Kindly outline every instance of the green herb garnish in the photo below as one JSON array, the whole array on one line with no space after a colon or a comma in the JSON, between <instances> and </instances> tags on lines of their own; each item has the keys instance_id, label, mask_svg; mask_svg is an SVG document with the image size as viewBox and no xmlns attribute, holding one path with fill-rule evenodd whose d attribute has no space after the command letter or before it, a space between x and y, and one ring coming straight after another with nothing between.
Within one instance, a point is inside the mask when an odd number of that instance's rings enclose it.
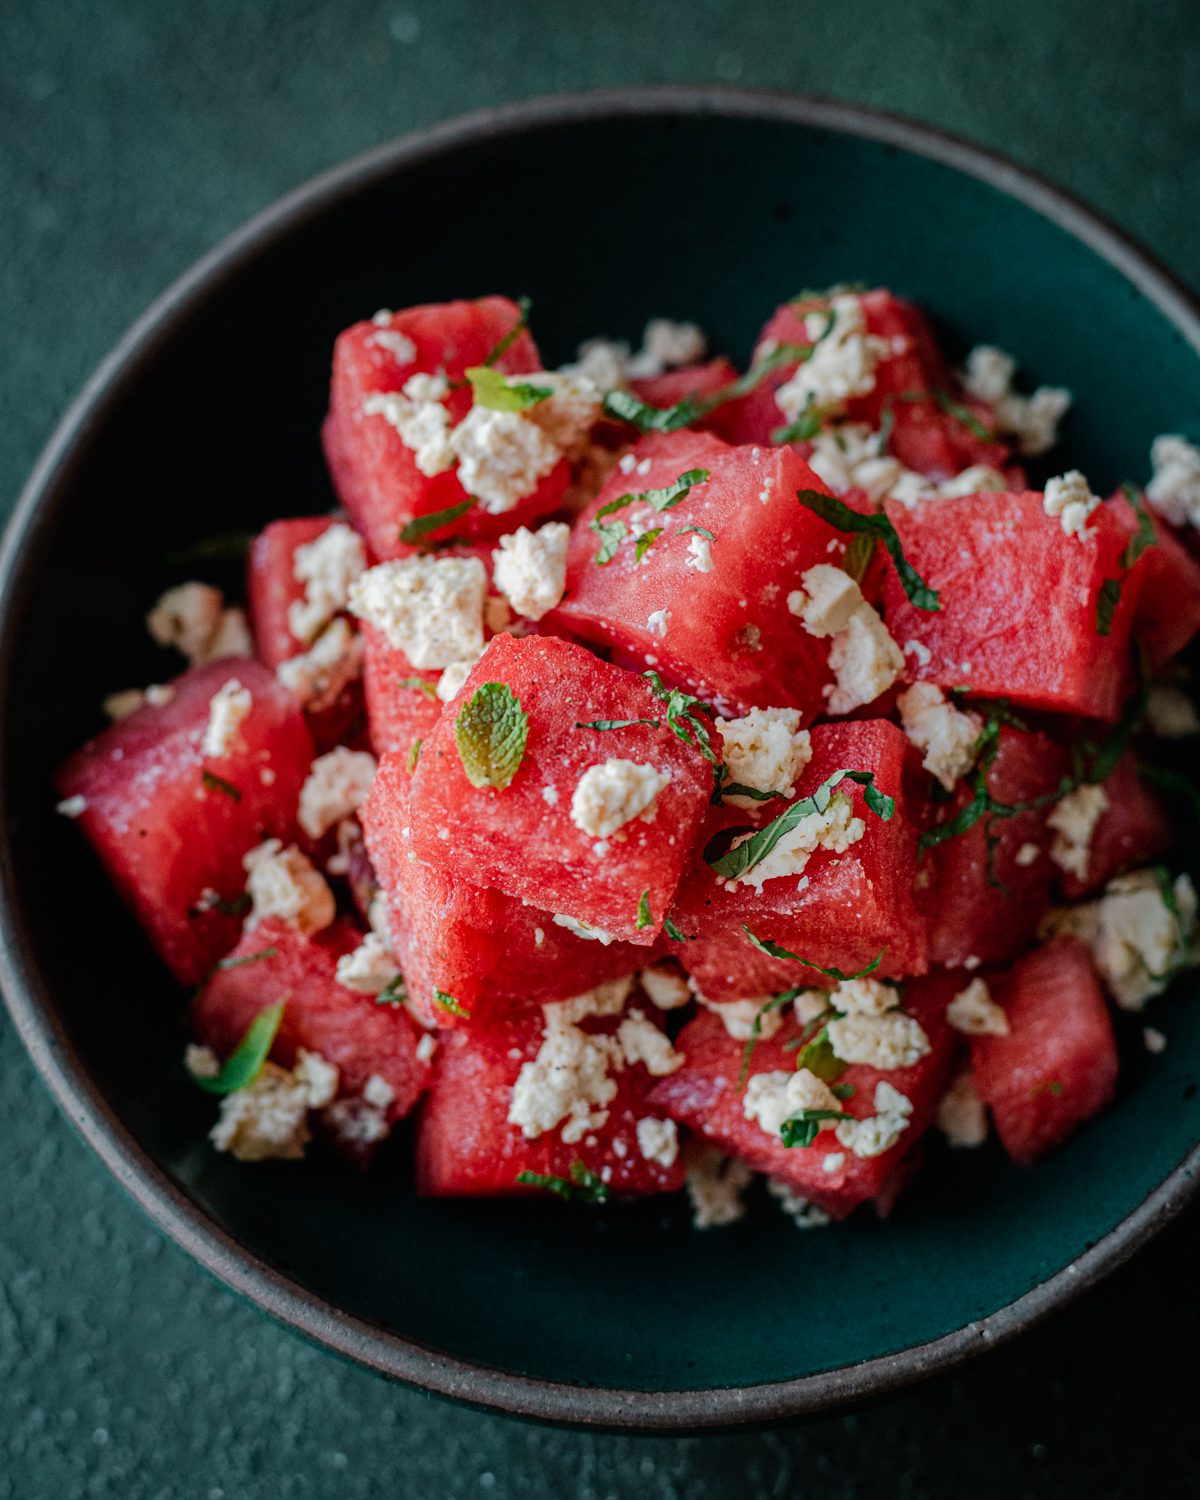
<instances>
[{"instance_id":1,"label":"green herb garnish","mask_svg":"<svg viewBox=\"0 0 1200 1500\"><path fill-rule=\"evenodd\" d=\"M636 926L639 931L654 925L649 902L649 887L640 894L637 911Z\"/></svg>"},{"instance_id":2,"label":"green herb garnish","mask_svg":"<svg viewBox=\"0 0 1200 1500\"><path fill-rule=\"evenodd\" d=\"M662 721L656 718L640 718L638 719L612 719L583 722L577 721L574 726L577 729L589 729L601 731L607 731L643 725L659 728Z\"/></svg>"},{"instance_id":3,"label":"green herb garnish","mask_svg":"<svg viewBox=\"0 0 1200 1500\"><path fill-rule=\"evenodd\" d=\"M864 969L851 973L846 973L837 968L827 968L789 950L770 940L759 937L744 923L743 928L754 947L774 958L800 963L841 983L855 980L866 977L878 969L887 951L886 946Z\"/></svg>"},{"instance_id":4,"label":"green herb garnish","mask_svg":"<svg viewBox=\"0 0 1200 1500\"><path fill-rule=\"evenodd\" d=\"M512 327L497 343L487 355L482 363L489 368L495 365L527 327L532 304L531 299L525 296L519 296L515 300L518 310L518 320Z\"/></svg>"},{"instance_id":5,"label":"green herb garnish","mask_svg":"<svg viewBox=\"0 0 1200 1500\"><path fill-rule=\"evenodd\" d=\"M846 1070L847 1064L836 1056L828 1032L827 1025L823 1025L816 1035L802 1045L796 1057L796 1069L806 1069L826 1083L833 1086ZM842 1093L838 1097L848 1097Z\"/></svg>"},{"instance_id":6,"label":"green herb garnish","mask_svg":"<svg viewBox=\"0 0 1200 1500\"><path fill-rule=\"evenodd\" d=\"M402 974L398 971L389 982L387 986L376 995L376 1003L397 1006L407 1004L409 997L406 985Z\"/></svg>"},{"instance_id":7,"label":"green herb garnish","mask_svg":"<svg viewBox=\"0 0 1200 1500\"><path fill-rule=\"evenodd\" d=\"M230 782L206 769L202 769L202 782L208 789L218 791L235 801L240 803L242 795L238 787Z\"/></svg>"},{"instance_id":8,"label":"green herb garnish","mask_svg":"<svg viewBox=\"0 0 1200 1500\"><path fill-rule=\"evenodd\" d=\"M465 775L473 787L503 790L510 785L523 760L528 734L528 718L511 689L505 683L489 682L481 685L456 717L454 728L455 740Z\"/></svg>"},{"instance_id":9,"label":"green herb garnish","mask_svg":"<svg viewBox=\"0 0 1200 1500\"><path fill-rule=\"evenodd\" d=\"M936 613L941 608L937 591L928 585L906 559L899 536L890 520L882 512L862 515L835 497L811 490L801 490L796 493L800 503L840 531L868 535L882 542L891 557L901 584L911 603L917 608Z\"/></svg>"},{"instance_id":10,"label":"green herb garnish","mask_svg":"<svg viewBox=\"0 0 1200 1500\"><path fill-rule=\"evenodd\" d=\"M716 539L714 533L705 527L698 525L689 525L676 530L676 535L685 535L691 533L695 533L714 543Z\"/></svg>"},{"instance_id":11,"label":"green herb garnish","mask_svg":"<svg viewBox=\"0 0 1200 1500\"><path fill-rule=\"evenodd\" d=\"M781 345L753 365L745 374L721 389L705 397L690 396L670 407L656 408L630 392L618 390L608 392L604 399L604 411L609 416L637 427L643 433L654 431L666 432L678 430L701 419L723 404L750 393L771 373L783 365L802 362L809 354L811 345Z\"/></svg>"},{"instance_id":12,"label":"green herb garnish","mask_svg":"<svg viewBox=\"0 0 1200 1500\"><path fill-rule=\"evenodd\" d=\"M545 1189L566 1201L605 1203L609 1196L609 1189L600 1177L589 1169L580 1161L576 1161L569 1167L571 1181L561 1177L528 1171L518 1173L515 1180L518 1184Z\"/></svg>"},{"instance_id":13,"label":"green herb garnish","mask_svg":"<svg viewBox=\"0 0 1200 1500\"><path fill-rule=\"evenodd\" d=\"M470 1011L463 1006L451 995L436 987L433 990L433 999L436 1005L451 1014L464 1019L470 1019Z\"/></svg>"},{"instance_id":14,"label":"green herb garnish","mask_svg":"<svg viewBox=\"0 0 1200 1500\"><path fill-rule=\"evenodd\" d=\"M713 768L715 785L713 800L718 800L724 771L712 744L712 736L708 725L702 721L702 717L711 717L711 710L701 700L678 689L667 689L658 673L651 669L642 674L659 700L665 704L667 726L680 741L697 749Z\"/></svg>"},{"instance_id":15,"label":"green herb garnish","mask_svg":"<svg viewBox=\"0 0 1200 1500\"><path fill-rule=\"evenodd\" d=\"M770 998L759 1007L754 1016L743 1050L743 1054L736 1087L739 1093L744 1089L754 1051L761 1036L763 1016L793 1001L802 991L799 986L780 993Z\"/></svg>"},{"instance_id":16,"label":"green herb garnish","mask_svg":"<svg viewBox=\"0 0 1200 1500\"><path fill-rule=\"evenodd\" d=\"M423 738L416 738L412 743L407 760L407 770L410 775L414 772L419 761L423 744Z\"/></svg>"},{"instance_id":17,"label":"green herb garnish","mask_svg":"<svg viewBox=\"0 0 1200 1500\"><path fill-rule=\"evenodd\" d=\"M416 517L401 528L399 535L400 542L406 544L417 544L431 532L451 523L467 513L476 503L475 497L469 497L465 500L445 509Z\"/></svg>"},{"instance_id":18,"label":"green herb garnish","mask_svg":"<svg viewBox=\"0 0 1200 1500\"><path fill-rule=\"evenodd\" d=\"M663 534L664 528L658 527L649 530L641 534L636 538L635 547L635 563L640 563L648 551Z\"/></svg>"},{"instance_id":19,"label":"green herb garnish","mask_svg":"<svg viewBox=\"0 0 1200 1500\"><path fill-rule=\"evenodd\" d=\"M872 535L862 533L852 536L841 559L841 568L857 582L861 583L874 557L876 538Z\"/></svg>"},{"instance_id":20,"label":"green herb garnish","mask_svg":"<svg viewBox=\"0 0 1200 1500\"><path fill-rule=\"evenodd\" d=\"M436 683L423 678L415 676L411 677L398 679L397 682L399 687L421 692L428 700L434 702L438 701Z\"/></svg>"},{"instance_id":21,"label":"green herb garnish","mask_svg":"<svg viewBox=\"0 0 1200 1500\"><path fill-rule=\"evenodd\" d=\"M258 1077L275 1041L287 1000L282 999L260 1012L251 1023L232 1054L227 1058L216 1075L210 1078L192 1076L197 1085L209 1093L222 1095L229 1094L248 1087Z\"/></svg>"},{"instance_id":22,"label":"green herb garnish","mask_svg":"<svg viewBox=\"0 0 1200 1500\"><path fill-rule=\"evenodd\" d=\"M826 1122L852 1120L853 1116L843 1111L827 1109L805 1109L795 1116L784 1121L781 1127L781 1138L785 1147L810 1147Z\"/></svg>"},{"instance_id":23,"label":"green herb garnish","mask_svg":"<svg viewBox=\"0 0 1200 1500\"><path fill-rule=\"evenodd\" d=\"M214 972L229 970L274 958L278 955L278 948L272 946L248 955L240 956L230 956L218 961L214 967Z\"/></svg>"},{"instance_id":24,"label":"green herb garnish","mask_svg":"<svg viewBox=\"0 0 1200 1500\"><path fill-rule=\"evenodd\" d=\"M507 412L520 412L554 396L554 388L511 379L489 365L466 368L465 375L472 387L474 404L492 410Z\"/></svg>"},{"instance_id":25,"label":"green herb garnish","mask_svg":"<svg viewBox=\"0 0 1200 1500\"><path fill-rule=\"evenodd\" d=\"M664 931L668 938L674 941L681 942L687 941L686 937L674 922L668 917L664 919Z\"/></svg>"},{"instance_id":26,"label":"green herb garnish","mask_svg":"<svg viewBox=\"0 0 1200 1500\"><path fill-rule=\"evenodd\" d=\"M1124 581L1129 571L1149 547L1157 545L1157 538L1152 519L1145 507L1140 493L1133 484L1126 483L1121 487L1136 517L1137 529L1127 543L1118 560L1118 565L1121 571L1118 577L1104 580L1098 595L1096 609L1097 633L1103 637L1110 634L1113 615L1120 599Z\"/></svg>"},{"instance_id":27,"label":"green herb garnish","mask_svg":"<svg viewBox=\"0 0 1200 1500\"><path fill-rule=\"evenodd\" d=\"M761 802L772 800L782 797L782 793L778 791L765 791L740 783L732 782L723 785L721 795L725 798L739 796Z\"/></svg>"}]
</instances>

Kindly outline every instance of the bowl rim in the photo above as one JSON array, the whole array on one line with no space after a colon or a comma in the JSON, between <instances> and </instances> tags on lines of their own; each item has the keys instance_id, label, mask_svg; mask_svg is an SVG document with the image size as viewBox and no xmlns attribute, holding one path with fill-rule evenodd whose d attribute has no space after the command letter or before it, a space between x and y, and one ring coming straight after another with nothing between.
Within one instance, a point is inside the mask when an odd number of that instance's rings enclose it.
<instances>
[{"instance_id":1,"label":"bowl rim","mask_svg":"<svg viewBox=\"0 0 1200 1500\"><path fill-rule=\"evenodd\" d=\"M1128 1258L1195 1196L1200 1175L1200 1144L1128 1215L1068 1265L1004 1307L931 1341L818 1374L747 1386L650 1391L572 1385L507 1372L430 1349L332 1305L265 1262L217 1223L143 1150L89 1075L53 1003L12 900L17 882L0 777L0 986L21 1039L64 1113L120 1184L171 1239L224 1284L308 1339L389 1378L484 1410L584 1427L633 1431L699 1431L773 1422L815 1413L898 1389L1013 1337L1065 1305ZM215 246L163 292L103 360L65 413L30 474L0 542L0 723L5 723L13 657L33 570L77 463L128 389L186 321L255 259L297 229L396 172L492 138L602 119L711 116L802 125L892 146L958 170L1016 199L1084 244L1133 284L1200 355L1200 304L1157 261L1103 216L1025 167L934 127L883 111L809 95L721 86L636 86L548 95L470 113L409 133L327 170L276 201Z\"/></svg>"}]
</instances>

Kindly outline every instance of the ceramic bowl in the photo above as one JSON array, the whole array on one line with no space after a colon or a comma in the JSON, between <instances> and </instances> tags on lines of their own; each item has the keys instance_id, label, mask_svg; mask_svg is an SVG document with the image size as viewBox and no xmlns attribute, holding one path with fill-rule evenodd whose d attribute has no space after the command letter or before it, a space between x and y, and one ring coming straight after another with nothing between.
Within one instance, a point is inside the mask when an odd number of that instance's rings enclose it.
<instances>
[{"instance_id":1,"label":"ceramic bowl","mask_svg":"<svg viewBox=\"0 0 1200 1500\"><path fill-rule=\"evenodd\" d=\"M1184 994L1161 1003L1170 1051L1150 1059L1129 1024L1118 1102L1036 1171L1017 1170L994 1148L954 1156L932 1145L926 1171L886 1225L868 1217L803 1235L765 1199L732 1229L695 1234L683 1203L650 1202L589 1212L544 1202L427 1202L413 1196L402 1145L379 1171L361 1177L323 1161L246 1168L213 1153L203 1139L212 1106L180 1073L183 995L153 958L73 827L55 815L50 768L98 726L101 696L172 670L143 631L143 612L165 583L196 571L178 556L201 538L332 505L318 441L332 341L339 328L377 308L502 290L534 296L536 331L548 363L563 361L588 334L636 337L651 314L695 319L740 360L772 305L803 288L847 279L886 284L928 308L953 351L991 340L1015 352L1028 379L1074 389L1064 449L1100 490L1145 473L1151 437L1193 423L1200 406L1200 320L1192 303L1144 254L1085 209L1016 167L920 126L830 102L720 90L643 90L553 99L480 114L414 135L339 168L282 201L218 248L154 304L95 375L54 436L14 514L0 560L0 975L17 1027L62 1106L104 1162L160 1225L210 1271L300 1332L393 1378L481 1406L547 1419L630 1428L705 1428L781 1419L879 1392L956 1363L1030 1325L1124 1259L1188 1197L1200 1160L1200 1005Z\"/></svg>"}]
</instances>

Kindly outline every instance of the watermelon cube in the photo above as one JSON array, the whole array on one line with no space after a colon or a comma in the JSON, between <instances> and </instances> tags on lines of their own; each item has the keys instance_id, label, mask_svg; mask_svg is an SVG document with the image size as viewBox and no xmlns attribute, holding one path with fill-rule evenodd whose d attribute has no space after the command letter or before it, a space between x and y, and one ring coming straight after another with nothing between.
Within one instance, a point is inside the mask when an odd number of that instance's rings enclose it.
<instances>
[{"instance_id":1,"label":"watermelon cube","mask_svg":"<svg viewBox=\"0 0 1200 1500\"><path fill-rule=\"evenodd\" d=\"M1111 1020L1085 948L1073 938L1063 938L1035 950L1017 962L1007 974L988 978L992 996L1006 1011L1010 1031L1004 1036L980 1036L971 1038L971 1064L977 1090L990 1109L1001 1141L1014 1161L1028 1165L1067 1138L1080 1124L1111 1102L1117 1077L1118 1057Z\"/></svg>"},{"instance_id":2,"label":"watermelon cube","mask_svg":"<svg viewBox=\"0 0 1200 1500\"><path fill-rule=\"evenodd\" d=\"M1162 799L1144 779L1138 758L1129 753L1118 762L1113 772L1101 785L1108 802L1096 823L1088 848L1084 878L1067 871L1060 872L1063 894L1071 900L1102 889L1116 876L1153 863L1167 853L1175 841L1176 831Z\"/></svg>"},{"instance_id":3,"label":"watermelon cube","mask_svg":"<svg viewBox=\"0 0 1200 1500\"><path fill-rule=\"evenodd\" d=\"M259 1012L281 999L287 1000L270 1057L285 1067L292 1067L300 1047L338 1068L338 1099L361 1102L370 1079L382 1079L392 1099L381 1107L389 1125L409 1114L429 1080L430 1064L418 1050L421 1034L402 1007L381 1002L341 985L336 978L337 960L358 946L365 934L345 918L312 937L277 919L268 919L245 932L229 958L202 988L191 1005L190 1023L195 1037L222 1057L229 1056ZM352 1123L340 1144L353 1148L373 1145L368 1133L355 1133Z\"/></svg>"},{"instance_id":4,"label":"watermelon cube","mask_svg":"<svg viewBox=\"0 0 1200 1500\"><path fill-rule=\"evenodd\" d=\"M686 939L674 947L693 981L708 1000L718 1001L760 995L802 984L827 985L830 980L792 960L773 957L754 944L747 932L824 967L854 972L880 959L877 975L884 977L923 973L927 965L925 922L914 897L917 869L917 838L924 809L913 753L900 729L884 720L817 725L811 732L812 759L797 784L797 800L809 796L838 769L873 772L877 789L896 800L893 816L886 823L865 806L865 787L846 780L837 792L850 798L854 818L862 819L863 835L841 853L818 847L801 873L767 878L760 885L722 880L701 856L684 882L671 917ZM745 825L746 816L725 808L711 815L707 835ZM763 803L760 825L784 813L783 803Z\"/></svg>"},{"instance_id":5,"label":"watermelon cube","mask_svg":"<svg viewBox=\"0 0 1200 1500\"><path fill-rule=\"evenodd\" d=\"M1200 631L1200 565L1178 534L1164 519L1152 513L1143 495L1140 508L1149 515L1156 539L1134 564L1132 581L1138 595L1132 629L1152 668L1158 668L1185 649ZM1137 518L1127 496L1119 490L1108 503L1133 537L1137 530Z\"/></svg>"},{"instance_id":6,"label":"watermelon cube","mask_svg":"<svg viewBox=\"0 0 1200 1500\"><path fill-rule=\"evenodd\" d=\"M460 422L471 408L471 391L463 382L465 369L482 364L502 341L522 324L518 307L504 297L419 306L352 325L339 336L334 351L330 406L323 433L326 455L336 491L377 558L390 559L410 551L400 534L409 522L467 504L469 498L454 465L428 475L418 466L417 457L373 399L400 392L413 375L445 376L451 387L442 400L452 423ZM495 538L557 507L568 479L568 464L560 459L529 493L503 514L492 514L478 503L451 521L427 531L420 539L426 543L460 535ZM536 370L540 363L533 340L523 328L494 364L506 374Z\"/></svg>"},{"instance_id":7,"label":"watermelon cube","mask_svg":"<svg viewBox=\"0 0 1200 1500\"><path fill-rule=\"evenodd\" d=\"M944 1017L951 991L941 975L905 986L902 1008L919 1022L930 1048L914 1065L882 1071L866 1064L849 1064L837 1081L854 1092L839 1102L840 1109L859 1120L876 1114L876 1086L885 1082L905 1097L912 1109L894 1145L875 1156L858 1156L839 1141L832 1127L822 1128L811 1145L790 1147L745 1112L746 1088L739 1088L746 1044L730 1036L719 1016L704 1012L686 1025L675 1043L686 1059L684 1067L656 1084L650 1095L649 1106L662 1111L718 1147L778 1181L834 1218L843 1218L860 1204L871 1200L890 1210L898 1186L907 1178L904 1166L932 1119L953 1070L958 1044ZM760 1074L796 1071L796 1043L812 1034L803 1028L789 1008L779 1032L754 1046L746 1082Z\"/></svg>"},{"instance_id":8,"label":"watermelon cube","mask_svg":"<svg viewBox=\"0 0 1200 1500\"><path fill-rule=\"evenodd\" d=\"M796 707L809 719L823 707L822 691L830 681L828 641L811 636L800 619L788 610L788 596L809 566L839 561L846 538L796 501L798 489L826 489L792 450L748 447L732 449L710 434L682 432L646 436L617 466L571 536L565 602L547 619L612 650L626 664L652 667L731 717L754 706ZM711 475L693 486L679 503L658 514L647 504L635 503L602 518L600 511L627 495L668 488L692 469ZM609 562L601 562L603 538L589 526L620 526L624 535ZM639 560L635 538L662 532Z\"/></svg>"},{"instance_id":9,"label":"watermelon cube","mask_svg":"<svg viewBox=\"0 0 1200 1500\"><path fill-rule=\"evenodd\" d=\"M703 399L715 396L736 381L739 374L729 360L722 356L701 364L681 367L652 376L630 381L633 392L646 403L660 409L669 408L691 398ZM717 406L696 424L700 428L712 431L723 437L737 422L732 410L736 405L736 399Z\"/></svg>"},{"instance_id":10,"label":"watermelon cube","mask_svg":"<svg viewBox=\"0 0 1200 1500\"><path fill-rule=\"evenodd\" d=\"M545 1008L528 1006L441 1034L438 1063L421 1116L417 1152L417 1190L425 1196L508 1195L545 1190L517 1182L518 1173L531 1172L571 1182L572 1170L592 1172L613 1195L640 1195L678 1190L684 1179L677 1131L662 1111L650 1107L646 1099L655 1078L680 1064L650 1005L635 994L624 1004L627 984L620 982L596 993L607 1013L556 1024L550 1014L582 1009L576 1000ZM554 1062L571 1057L581 1066L571 1079Z\"/></svg>"},{"instance_id":11,"label":"watermelon cube","mask_svg":"<svg viewBox=\"0 0 1200 1500\"><path fill-rule=\"evenodd\" d=\"M435 999L435 991L453 998L459 1009L469 1013L469 1025L520 1004L558 999L632 973L647 962L647 949L626 943L587 940L516 897L468 883L454 870L420 861L412 852L409 824L409 774L404 756L384 756L362 816L367 846L386 905L392 937L408 989L411 1007L427 1021L445 1027L462 1018Z\"/></svg>"},{"instance_id":12,"label":"watermelon cube","mask_svg":"<svg viewBox=\"0 0 1200 1500\"><path fill-rule=\"evenodd\" d=\"M82 798L84 809L78 821L121 894L140 920L157 951L182 983L196 983L237 940L241 919L228 911L244 889L243 856L266 837L294 838L297 799L314 755L314 745L295 698L258 661L228 659L186 672L172 684L173 696L164 706L146 706L104 731L61 766L56 782L63 799ZM234 680L251 695L249 711L217 753L205 753L213 697Z\"/></svg>"},{"instance_id":13,"label":"watermelon cube","mask_svg":"<svg viewBox=\"0 0 1200 1500\"><path fill-rule=\"evenodd\" d=\"M412 847L419 859L481 886L492 887L610 937L650 946L660 932L713 788L713 768L693 745L681 742L666 724L666 707L640 677L596 658L583 648L552 637L520 637L496 636L424 743L411 785ZM457 714L485 684L504 684L527 719L527 741L511 783L500 790L468 780L456 741ZM595 722L636 721L626 727L596 729ZM649 797L655 783L659 788L640 813L637 793Z\"/></svg>"},{"instance_id":14,"label":"watermelon cube","mask_svg":"<svg viewBox=\"0 0 1200 1500\"><path fill-rule=\"evenodd\" d=\"M1104 580L1119 575L1118 559L1126 540L1125 528L1109 507L1102 506L1090 517L1087 536L1064 535L1058 520L1045 513L1039 492L986 494L918 503L912 510L890 501L886 508L910 564L940 595L940 610L933 612L912 605L891 565L885 585L885 612L889 630L915 660L911 674L944 687L967 686L978 695L1007 698L1029 707L1114 721L1119 717L1132 683L1130 631L1137 600L1136 576L1127 580L1106 635L1098 632L1098 602Z\"/></svg>"},{"instance_id":15,"label":"watermelon cube","mask_svg":"<svg viewBox=\"0 0 1200 1500\"><path fill-rule=\"evenodd\" d=\"M391 645L381 631L364 621L361 626L364 645L363 682L370 743L377 757L393 752L409 755L418 741L424 742L437 722L443 706L435 691L442 672L438 670L416 670L403 651Z\"/></svg>"}]
</instances>

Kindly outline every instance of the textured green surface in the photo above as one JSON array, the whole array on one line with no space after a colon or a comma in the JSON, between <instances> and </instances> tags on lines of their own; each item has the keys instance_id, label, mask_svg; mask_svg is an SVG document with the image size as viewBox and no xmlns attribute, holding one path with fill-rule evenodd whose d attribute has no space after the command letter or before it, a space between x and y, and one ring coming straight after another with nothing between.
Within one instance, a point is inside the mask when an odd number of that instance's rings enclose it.
<instances>
[{"instance_id":1,"label":"textured green surface","mask_svg":"<svg viewBox=\"0 0 1200 1500\"><path fill-rule=\"evenodd\" d=\"M1185 238L1198 109L1190 6L1158 6L1154 34L1131 59L1113 7L1061 6L1050 16L928 4L901 9L613 5L589 23L560 7L442 5L432 9L192 6L186 26L164 6L6 10L0 28L0 199L11 208L0 228L0 300L9 337L0 391L0 491L10 496L63 401L129 319L189 259L283 188L350 151L441 114L525 92L585 83L712 78L822 89L906 109L1008 149L1106 206L1196 283L1200 254ZM68 1133L1 1022L0 1168L11 1215L0 1223L0 1495L350 1495L388 1487L401 1493L595 1495L850 1494L1131 1493L1185 1493L1197 1442L1161 1367L1141 1353L1148 1331L1168 1319L1181 1345L1198 1330L1189 1270L1198 1234L1187 1222L1083 1307L980 1367L852 1417L824 1420L787 1434L690 1442L593 1438L547 1433L430 1404L306 1349L238 1304L157 1239ZM806 1241L797 1241L792 1265L755 1268L764 1285L802 1279Z\"/></svg>"}]
</instances>

